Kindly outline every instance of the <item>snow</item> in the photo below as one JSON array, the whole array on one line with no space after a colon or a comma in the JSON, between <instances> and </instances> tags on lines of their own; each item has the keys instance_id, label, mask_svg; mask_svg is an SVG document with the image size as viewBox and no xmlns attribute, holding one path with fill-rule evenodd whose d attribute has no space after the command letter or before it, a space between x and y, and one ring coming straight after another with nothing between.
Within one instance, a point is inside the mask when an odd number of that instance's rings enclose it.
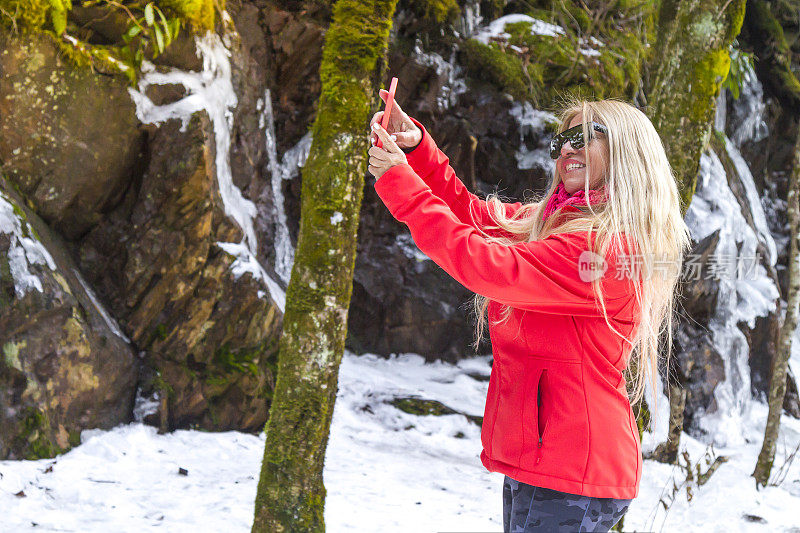
<instances>
[{"instance_id":1,"label":"snow","mask_svg":"<svg viewBox=\"0 0 800 533\"><path fill-rule=\"evenodd\" d=\"M123 339L126 343L130 344L130 340L122 331L118 323L107 311L97 298L93 290L88 286L83 277L77 269L74 269L73 272L80 284L87 294L90 300L99 314L100 314L109 329L116 335Z\"/></svg>"},{"instance_id":2,"label":"snow","mask_svg":"<svg viewBox=\"0 0 800 533\"><path fill-rule=\"evenodd\" d=\"M285 310L285 292L267 273L258 261L254 254L244 243L227 243L218 241L216 244L228 254L237 258L230 267L235 278L237 279L245 273L250 273L254 279L261 280L268 288L273 301L284 314Z\"/></svg>"},{"instance_id":3,"label":"snow","mask_svg":"<svg viewBox=\"0 0 800 533\"><path fill-rule=\"evenodd\" d=\"M46 265L54 272L57 268L52 257L42 244L29 236L33 234L29 224L14 212L14 207L4 194L0 191L0 234L8 234L9 244L7 254L10 273L14 283L15 293L18 298L22 299L27 291L33 289L43 292L43 287L39 278L29 270L30 265Z\"/></svg>"},{"instance_id":4,"label":"snow","mask_svg":"<svg viewBox=\"0 0 800 533\"><path fill-rule=\"evenodd\" d=\"M439 401L465 414L482 416L488 382L481 378L490 372L488 355L454 363L427 363L417 354L399 354L387 359L370 354L358 356L345 352L340 370L339 386L323 473L327 492L325 519L328 532L378 531L389 533L459 531L502 531L502 475L487 472L480 462L479 428L461 415L421 416L406 414L385 402L395 397L417 396ZM5 531L137 532L145 530L250 532L265 437L232 431L214 433L187 429L159 435L155 428L136 422L107 430L84 430L81 444L62 456L35 461L0 461L0 505ZM729 457L702 487L691 483L693 498L687 502L684 471L678 467L645 460L639 494L624 518L625 531L790 531L797 523L796 506L800 504L800 463L791 463L781 484L757 491L751 476L760 447L768 407L755 401L742 427L743 443L714 451ZM784 462L785 456L800 443L800 421L783 415L774 473ZM680 452L687 451L693 464L702 459L708 446L683 433ZM766 524L747 521L745 514L761 517ZM673 497L673 483L681 488ZM660 499L671 505L666 512Z\"/></svg>"},{"instance_id":5,"label":"snow","mask_svg":"<svg viewBox=\"0 0 800 533\"><path fill-rule=\"evenodd\" d=\"M408 258L413 260L417 263L428 260L429 262L430 258L426 254L419 249L410 234L406 233L407 234L398 234L394 240L400 249Z\"/></svg>"},{"instance_id":6,"label":"snow","mask_svg":"<svg viewBox=\"0 0 800 533\"><path fill-rule=\"evenodd\" d=\"M527 22L531 23L531 33L537 35L543 35L556 36L565 34L564 29L560 26L553 24L522 14L509 14L494 20L480 30L473 38L487 45L492 39L507 39L511 36L504 31L506 24L521 22Z\"/></svg>"},{"instance_id":7,"label":"snow","mask_svg":"<svg viewBox=\"0 0 800 533\"><path fill-rule=\"evenodd\" d=\"M566 34L563 27L523 14L514 13L502 16L486 25L482 27L471 36L484 44L488 44L493 41L506 41L511 37L505 30L505 25L520 22L527 22L531 24L530 33L533 35L542 35L555 37ZM599 56L601 52L587 45L590 44L598 47L605 46L603 42L593 36L589 38L578 36L579 52L589 57Z\"/></svg>"}]
</instances>

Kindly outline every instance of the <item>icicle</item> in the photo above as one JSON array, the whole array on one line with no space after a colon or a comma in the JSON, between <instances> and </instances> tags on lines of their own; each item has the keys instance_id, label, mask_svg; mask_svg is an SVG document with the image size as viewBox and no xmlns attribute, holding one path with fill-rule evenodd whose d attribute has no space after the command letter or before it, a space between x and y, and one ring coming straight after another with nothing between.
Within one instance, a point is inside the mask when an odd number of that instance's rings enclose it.
<instances>
[{"instance_id":1,"label":"icicle","mask_svg":"<svg viewBox=\"0 0 800 533\"><path fill-rule=\"evenodd\" d=\"M724 167L715 153L711 151L701 156L698 188L686 213L686 222L694 239L698 241L715 231L720 230L719 244L711 261L720 269L714 272L719 283L716 311L708 323L712 341L725 362L725 380L718 384L714 392L718 411L697 417L702 427L710 433L715 444L724 446L743 442L741 428L751 406L749 355L749 349L746 338L737 325L740 321L754 327L756 317L765 316L775 309L775 300L778 296L778 290L762 265L756 259L758 238L741 213L740 207L729 186Z\"/></svg>"},{"instance_id":2,"label":"icicle","mask_svg":"<svg viewBox=\"0 0 800 533\"><path fill-rule=\"evenodd\" d=\"M515 102L509 113L517 122L519 130L519 147L516 152L517 165L519 169L542 168L549 176L555 172L555 164L549 155L549 136L545 132L546 124L551 123L558 123L558 118L550 112L534 109L530 103L526 101L522 103ZM532 150L527 147L523 139L531 133L540 140L539 145Z\"/></svg>"},{"instance_id":3,"label":"icicle","mask_svg":"<svg viewBox=\"0 0 800 533\"><path fill-rule=\"evenodd\" d=\"M739 147L746 142L757 142L765 138L768 134L768 127L764 119L766 108L762 87L751 67L748 64L744 78L744 83L741 88L739 98L732 101L732 111L730 120L734 143Z\"/></svg>"},{"instance_id":4,"label":"icicle","mask_svg":"<svg viewBox=\"0 0 800 533\"><path fill-rule=\"evenodd\" d=\"M265 128L266 146L271 177L271 189L274 208L274 217L276 221L275 242L274 246L276 253L275 270L284 283L288 284L294 259L294 250L291 243L284 206L284 198L281 185L282 180L291 180L304 165L308 157L312 139L311 131L307 132L298 143L284 154L282 162L278 164L273 112L271 98L271 91L267 88L263 102L263 108L259 123L259 127ZM259 100L259 108L263 101ZM268 193L265 188L264 196Z\"/></svg>"},{"instance_id":5,"label":"icicle","mask_svg":"<svg viewBox=\"0 0 800 533\"><path fill-rule=\"evenodd\" d=\"M447 110L456 103L459 95L467 91L466 81L461 76L463 71L462 67L456 64L456 48L452 48L450 60L446 61L438 54L434 52L424 52L421 47L421 40L417 38L414 49L414 58L419 64L434 67L438 75L446 77L447 81L443 84L437 97L437 105L440 111Z\"/></svg>"}]
</instances>

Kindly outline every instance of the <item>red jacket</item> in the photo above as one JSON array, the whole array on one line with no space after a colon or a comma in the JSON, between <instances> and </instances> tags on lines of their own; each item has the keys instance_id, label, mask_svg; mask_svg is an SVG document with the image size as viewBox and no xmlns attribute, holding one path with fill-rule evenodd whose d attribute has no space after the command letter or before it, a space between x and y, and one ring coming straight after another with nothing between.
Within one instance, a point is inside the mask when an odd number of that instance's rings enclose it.
<instances>
[{"instance_id":1,"label":"red jacket","mask_svg":"<svg viewBox=\"0 0 800 533\"><path fill-rule=\"evenodd\" d=\"M467 190L422 124L414 120L423 132L422 143L407 155L408 164L393 166L376 181L375 190L395 218L407 225L418 248L470 291L489 297L489 330L494 358L483 419L481 460L488 470L503 473L518 481L578 495L631 499L637 497L642 467L640 441L622 373L632 348L607 327L590 283L579 278L578 258L586 248L586 232L553 235L545 239L508 246L487 242L474 226L490 222L486 203ZM617 252L611 247L602 284L609 321L628 338L639 321L632 281L628 275L617 275ZM491 322L499 318L500 303L514 307L508 322L496 327ZM522 203L504 204L511 215Z\"/></svg>"}]
</instances>

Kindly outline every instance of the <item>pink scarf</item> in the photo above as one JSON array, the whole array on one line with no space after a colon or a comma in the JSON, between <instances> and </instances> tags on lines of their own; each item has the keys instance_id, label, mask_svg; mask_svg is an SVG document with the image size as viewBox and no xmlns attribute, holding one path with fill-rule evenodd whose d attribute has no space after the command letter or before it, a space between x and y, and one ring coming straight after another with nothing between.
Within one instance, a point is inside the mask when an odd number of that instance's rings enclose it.
<instances>
[{"instance_id":1,"label":"pink scarf","mask_svg":"<svg viewBox=\"0 0 800 533\"><path fill-rule=\"evenodd\" d=\"M555 191L548 201L543 214L543 219L545 219L553 212L568 205L587 205L584 188L576 191L571 195L566 191L563 182L559 182ZM606 198L604 187L598 189L590 189L590 198L592 205L598 203Z\"/></svg>"}]
</instances>

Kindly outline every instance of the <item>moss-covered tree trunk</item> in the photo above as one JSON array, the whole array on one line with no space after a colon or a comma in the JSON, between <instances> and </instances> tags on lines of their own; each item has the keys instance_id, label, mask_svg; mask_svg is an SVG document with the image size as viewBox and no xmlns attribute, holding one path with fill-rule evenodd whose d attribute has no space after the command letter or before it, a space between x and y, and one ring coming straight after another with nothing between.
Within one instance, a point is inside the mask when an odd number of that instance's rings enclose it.
<instances>
[{"instance_id":1,"label":"moss-covered tree trunk","mask_svg":"<svg viewBox=\"0 0 800 533\"><path fill-rule=\"evenodd\" d=\"M730 45L741 29L745 12L745 0L663 0L659 13L657 38L648 97L652 120L664 143L669 160L677 179L684 214L695 191L701 153L709 141L716 106L715 101L730 66Z\"/></svg>"},{"instance_id":2,"label":"moss-covered tree trunk","mask_svg":"<svg viewBox=\"0 0 800 533\"><path fill-rule=\"evenodd\" d=\"M254 532L289 532L324 531L324 506L323 465L337 388L338 370L344 348L356 253L356 240L368 155L368 122L378 103L377 91L385 66L384 60L396 0L339 0L333 8L333 20L327 32L320 69L322 88L312 132L313 141L307 162L302 171L301 216L297 249L286 297L286 306L279 348L278 377L266 430L266 444L255 503Z\"/></svg>"},{"instance_id":3,"label":"moss-covered tree trunk","mask_svg":"<svg viewBox=\"0 0 800 533\"><path fill-rule=\"evenodd\" d=\"M800 230L800 205L797 198L800 193L800 127L798 131L794 152L794 167L791 173L787 201L787 210L790 228L789 265L789 276L786 314L779 334L778 347L771 371L768 403L769 407L763 444L753 474L757 487L767 485L774 461L776 446L787 383L787 368L792 346L792 338L798 321L798 304L800 300L800 254L798 250L798 234Z\"/></svg>"},{"instance_id":4,"label":"moss-covered tree trunk","mask_svg":"<svg viewBox=\"0 0 800 533\"><path fill-rule=\"evenodd\" d=\"M650 116L665 145L666 152L678 183L682 214L686 213L695 190L700 157L710 138L719 90L729 71L731 43L741 30L745 12L746 0L664 0L659 11L657 38L648 91ZM686 395L670 389L670 425L668 441L658 448L653 457L663 461L676 462Z\"/></svg>"}]
</instances>

